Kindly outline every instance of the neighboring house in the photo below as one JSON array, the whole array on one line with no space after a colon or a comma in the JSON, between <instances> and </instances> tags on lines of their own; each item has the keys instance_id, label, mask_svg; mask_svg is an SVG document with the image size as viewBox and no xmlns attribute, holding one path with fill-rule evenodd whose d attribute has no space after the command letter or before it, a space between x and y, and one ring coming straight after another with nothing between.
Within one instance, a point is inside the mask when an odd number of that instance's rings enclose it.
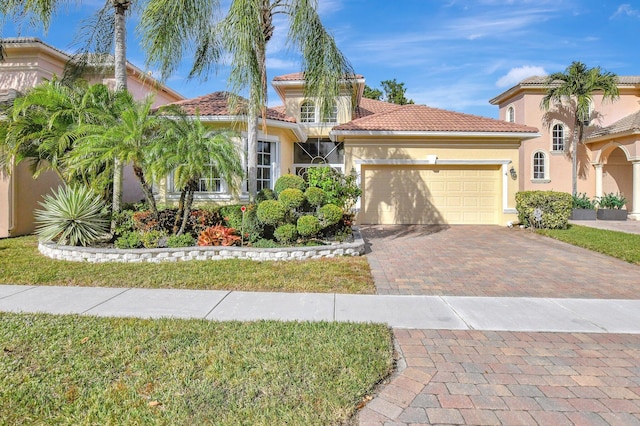
<instances>
[{"instance_id":1,"label":"neighboring house","mask_svg":"<svg viewBox=\"0 0 640 426\"><path fill-rule=\"evenodd\" d=\"M522 141L540 136L535 127L416 105L398 105L362 98L365 81L361 76L357 77L357 104L353 109L351 93L345 93L337 99L332 113L323 118L313 99L304 98L304 76L300 72L273 78L272 84L285 105L268 109L265 126L260 126L259 143L258 188L272 188L277 178L284 173L304 174L309 167L327 165L347 173L356 173L363 192L357 207L357 221L362 224L504 224L517 218L514 201L521 169L519 151ZM246 126L240 115L230 112L226 100L229 94L219 92L178 103L189 113L217 128L236 126L244 142ZM203 178L197 200L230 201L232 196L226 190L224 182L213 176ZM159 190L160 201L174 201L179 195L169 179ZM247 200L246 192L239 200Z\"/></svg>"},{"instance_id":2,"label":"neighboring house","mask_svg":"<svg viewBox=\"0 0 640 426\"><path fill-rule=\"evenodd\" d=\"M3 38L2 42L6 53L6 59L0 63L0 105L9 105L16 96L43 81L62 76L65 64L72 58L66 53L50 46L35 38ZM41 197L60 183L54 172L43 172L38 179L33 179L25 161L12 170L9 175L0 175L0 238L27 234L32 232L34 228L33 210L38 208ZM184 99L181 95L158 82L140 69L128 63L128 88L137 100L154 93L156 106ZM89 83L103 83L115 86L113 75L104 75L89 68L83 76ZM140 200L143 196L137 185L129 185L124 189L123 200ZM125 168L125 180L131 172L130 168Z\"/></svg>"},{"instance_id":3,"label":"neighboring house","mask_svg":"<svg viewBox=\"0 0 640 426\"><path fill-rule=\"evenodd\" d=\"M622 193L627 199L627 207L631 219L640 219L640 76L620 76L618 86L620 94L619 100L602 102L602 95L594 95L589 125L586 129L584 146L578 146L578 192L597 197L607 193ZM539 107L547 89L546 77L531 77L493 98L490 103L499 107L500 118L508 122L534 126L541 128L541 136L524 142L520 150L520 162L522 169L519 190L556 190L570 193L572 184L571 144L575 126L572 118L563 111L562 105L554 105L548 114Z\"/></svg>"}]
</instances>

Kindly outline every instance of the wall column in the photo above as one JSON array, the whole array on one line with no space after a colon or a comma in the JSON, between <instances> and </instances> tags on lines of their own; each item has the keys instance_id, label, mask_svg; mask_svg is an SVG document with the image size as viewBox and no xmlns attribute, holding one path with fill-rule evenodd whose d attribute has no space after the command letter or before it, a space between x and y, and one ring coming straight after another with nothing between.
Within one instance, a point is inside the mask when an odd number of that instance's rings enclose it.
<instances>
[{"instance_id":1,"label":"wall column","mask_svg":"<svg viewBox=\"0 0 640 426\"><path fill-rule=\"evenodd\" d=\"M598 164L594 164L595 172L595 197L602 197L603 195L603 166L605 166L601 163L596 163Z\"/></svg>"},{"instance_id":2,"label":"wall column","mask_svg":"<svg viewBox=\"0 0 640 426\"><path fill-rule=\"evenodd\" d=\"M632 161L633 177L633 188L632 192L633 196L632 203L632 210L628 216L629 219L640 220L640 160Z\"/></svg>"}]
</instances>

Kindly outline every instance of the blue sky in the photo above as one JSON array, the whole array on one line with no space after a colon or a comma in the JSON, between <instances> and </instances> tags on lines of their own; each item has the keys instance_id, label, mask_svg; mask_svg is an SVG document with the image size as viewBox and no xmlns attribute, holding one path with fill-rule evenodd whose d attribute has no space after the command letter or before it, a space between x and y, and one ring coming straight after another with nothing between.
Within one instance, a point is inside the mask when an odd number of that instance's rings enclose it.
<instances>
[{"instance_id":1,"label":"blue sky","mask_svg":"<svg viewBox=\"0 0 640 426\"><path fill-rule=\"evenodd\" d=\"M394 78L405 83L408 97L420 104L497 118L497 108L487 103L490 99L529 75L538 75L564 70L573 60L579 60L591 67L597 66L620 75L640 75L640 3L592 0L395 0L318 0L321 16L357 72L364 75L368 85L379 88L380 81ZM58 48L71 51L75 31L82 17L91 14L102 2L91 0L60 12L47 34L23 27L19 35L39 37ZM286 46L286 20L281 15L275 19L276 31L268 50L268 77L300 71L300 64ZM226 89L226 71L224 67L204 81L185 81L189 62L167 81L168 85L188 98ZM129 20L128 60L146 71L144 55L139 48L135 33L136 15ZM2 29L2 37L17 36L17 29L9 23ZM270 106L281 102L272 89L269 94Z\"/></svg>"}]
</instances>

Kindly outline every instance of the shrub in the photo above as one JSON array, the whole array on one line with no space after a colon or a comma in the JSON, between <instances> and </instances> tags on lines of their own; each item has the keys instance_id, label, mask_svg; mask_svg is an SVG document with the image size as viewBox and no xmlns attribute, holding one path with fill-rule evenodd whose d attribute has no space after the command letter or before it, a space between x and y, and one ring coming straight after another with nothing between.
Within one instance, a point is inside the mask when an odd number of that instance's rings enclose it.
<instances>
[{"instance_id":1,"label":"shrub","mask_svg":"<svg viewBox=\"0 0 640 426\"><path fill-rule=\"evenodd\" d=\"M307 201L312 207L319 207L325 203L326 196L325 192L321 188L315 187L308 187L304 194Z\"/></svg>"},{"instance_id":2,"label":"shrub","mask_svg":"<svg viewBox=\"0 0 640 426\"><path fill-rule=\"evenodd\" d=\"M132 215L132 219L134 223L134 229L139 231L146 232L159 229L159 222L153 218L152 212L148 210L138 211Z\"/></svg>"},{"instance_id":3,"label":"shrub","mask_svg":"<svg viewBox=\"0 0 640 426\"><path fill-rule=\"evenodd\" d=\"M173 235L167 238L167 247L171 248L188 247L194 246L196 242L193 236L189 234L184 234L180 235Z\"/></svg>"},{"instance_id":4,"label":"shrub","mask_svg":"<svg viewBox=\"0 0 640 426\"><path fill-rule=\"evenodd\" d=\"M140 237L140 233L135 231L129 231L123 233L120 237L116 239L114 244L116 248L121 249L135 249L143 247L143 245Z\"/></svg>"},{"instance_id":5,"label":"shrub","mask_svg":"<svg viewBox=\"0 0 640 426\"><path fill-rule=\"evenodd\" d=\"M59 187L58 190L44 196L44 201L39 204L44 208L34 212L37 226L36 232L41 239L48 241L56 241L60 244L79 245L86 246L102 238L108 233L110 224L104 212L104 205L102 199L88 188L79 186L77 187Z\"/></svg>"},{"instance_id":6,"label":"shrub","mask_svg":"<svg viewBox=\"0 0 640 426\"><path fill-rule=\"evenodd\" d=\"M356 174L346 175L330 167L309 167L307 172L309 187L317 187L323 189L326 195L326 202L337 205L345 210L349 210L355 203L358 198L361 194L361 190L357 184Z\"/></svg>"},{"instance_id":7,"label":"shrub","mask_svg":"<svg viewBox=\"0 0 640 426\"><path fill-rule=\"evenodd\" d=\"M274 226L282 223L285 217L286 213L285 207L276 200L267 200L262 202L258 205L257 212L257 217L259 221L265 224Z\"/></svg>"},{"instance_id":8,"label":"shrub","mask_svg":"<svg viewBox=\"0 0 640 426\"><path fill-rule=\"evenodd\" d=\"M520 223L526 226L532 226L553 229L565 229L567 226L573 203L571 194L551 191L523 191L516 194L516 207ZM534 218L534 212L539 208L542 213L540 222L538 224Z\"/></svg>"},{"instance_id":9,"label":"shrub","mask_svg":"<svg viewBox=\"0 0 640 426\"><path fill-rule=\"evenodd\" d=\"M319 218L324 228L325 227L330 226L336 224L342 220L343 216L343 210L339 207L335 205L331 204L326 204L319 209Z\"/></svg>"},{"instance_id":10,"label":"shrub","mask_svg":"<svg viewBox=\"0 0 640 426\"><path fill-rule=\"evenodd\" d=\"M589 199L585 193L581 193L576 195L572 195L572 209L594 209L596 204L594 200Z\"/></svg>"},{"instance_id":11,"label":"shrub","mask_svg":"<svg viewBox=\"0 0 640 426\"><path fill-rule=\"evenodd\" d=\"M278 196L283 190L292 188L297 189L304 192L307 187L307 185L303 178L299 176L291 174L284 174L277 180L274 186L274 191Z\"/></svg>"},{"instance_id":12,"label":"shrub","mask_svg":"<svg viewBox=\"0 0 640 426\"><path fill-rule=\"evenodd\" d=\"M244 240L250 242L254 242L261 238L265 227L260 222L257 217L257 207L253 204L245 206L246 210L244 214L244 223L243 220L243 215L241 209L242 205L237 205L225 206L220 209L220 213L226 226L231 227L242 232L244 235Z\"/></svg>"},{"instance_id":13,"label":"shrub","mask_svg":"<svg viewBox=\"0 0 640 426\"><path fill-rule=\"evenodd\" d=\"M278 197L278 202L284 206L286 210L290 210L299 208L303 204L305 200L304 194L301 190L292 188L288 188L283 190Z\"/></svg>"},{"instance_id":14,"label":"shrub","mask_svg":"<svg viewBox=\"0 0 640 426\"><path fill-rule=\"evenodd\" d=\"M241 239L239 236L235 235L235 229L225 227L221 225L216 225L206 229L199 234L198 241L198 246L231 246L240 243Z\"/></svg>"},{"instance_id":15,"label":"shrub","mask_svg":"<svg viewBox=\"0 0 640 426\"><path fill-rule=\"evenodd\" d=\"M261 238L252 244L253 247L260 248L279 248L282 246L273 240Z\"/></svg>"},{"instance_id":16,"label":"shrub","mask_svg":"<svg viewBox=\"0 0 640 426\"><path fill-rule=\"evenodd\" d=\"M140 238L142 245L146 248L154 248L163 247L166 243L166 234L164 231L156 230L149 231L140 233Z\"/></svg>"},{"instance_id":17,"label":"shrub","mask_svg":"<svg viewBox=\"0 0 640 426\"><path fill-rule=\"evenodd\" d=\"M600 208L607 209L622 209L627 202L626 198L621 194L615 193L608 193L601 197L599 197L597 203Z\"/></svg>"},{"instance_id":18,"label":"shrub","mask_svg":"<svg viewBox=\"0 0 640 426\"><path fill-rule=\"evenodd\" d=\"M259 203L266 200L275 200L277 197L274 191L268 188L262 188L264 189L260 190L256 196L256 203L260 204Z\"/></svg>"},{"instance_id":19,"label":"shrub","mask_svg":"<svg viewBox=\"0 0 640 426\"><path fill-rule=\"evenodd\" d=\"M127 210L112 213L112 218L115 222L115 226L114 231L116 235L122 235L126 233L134 230L134 225L133 214L136 212L133 210Z\"/></svg>"},{"instance_id":20,"label":"shrub","mask_svg":"<svg viewBox=\"0 0 640 426\"><path fill-rule=\"evenodd\" d=\"M192 235L197 235L207 228L221 223L223 219L220 212L220 208L216 208L210 209L198 209L191 211L185 231L194 234Z\"/></svg>"},{"instance_id":21,"label":"shrub","mask_svg":"<svg viewBox=\"0 0 640 426\"><path fill-rule=\"evenodd\" d=\"M285 224L277 228L274 232L274 236L277 241L283 244L290 244L294 242L297 238L297 230L295 225L291 224Z\"/></svg>"},{"instance_id":22,"label":"shrub","mask_svg":"<svg viewBox=\"0 0 640 426\"><path fill-rule=\"evenodd\" d=\"M320 223L317 217L309 215L305 215L300 217L297 221L297 230L299 234L303 237L308 238L314 237L318 233L321 228Z\"/></svg>"}]
</instances>

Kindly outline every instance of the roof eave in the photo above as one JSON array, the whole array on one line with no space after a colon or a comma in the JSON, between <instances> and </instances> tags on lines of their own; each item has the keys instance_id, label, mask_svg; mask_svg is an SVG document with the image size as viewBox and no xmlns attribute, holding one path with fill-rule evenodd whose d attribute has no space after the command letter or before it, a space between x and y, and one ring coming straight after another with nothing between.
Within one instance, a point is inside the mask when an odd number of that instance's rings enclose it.
<instances>
[{"instance_id":1,"label":"roof eave","mask_svg":"<svg viewBox=\"0 0 640 426\"><path fill-rule=\"evenodd\" d=\"M640 135L640 129L634 128L635 129L630 129L622 132L618 132L614 133L601 135L587 138L584 143L588 144L595 143L624 137Z\"/></svg>"},{"instance_id":2,"label":"roof eave","mask_svg":"<svg viewBox=\"0 0 640 426\"><path fill-rule=\"evenodd\" d=\"M453 131L392 131L370 130L332 130L329 134L331 139L335 141L337 138L349 136L358 136L362 137L366 136L385 137L393 136L410 137L425 137L432 138L437 137L444 138L461 137L484 138L516 139L525 140L540 137L541 133L525 132L475 132Z\"/></svg>"},{"instance_id":3,"label":"roof eave","mask_svg":"<svg viewBox=\"0 0 640 426\"><path fill-rule=\"evenodd\" d=\"M298 123L289 122L271 119L266 119L266 125L278 128L290 130L300 141L305 141L308 137L306 132L300 128ZM207 115L203 116L199 116L199 119L204 122L233 122L246 121L246 116L242 115Z\"/></svg>"}]
</instances>

